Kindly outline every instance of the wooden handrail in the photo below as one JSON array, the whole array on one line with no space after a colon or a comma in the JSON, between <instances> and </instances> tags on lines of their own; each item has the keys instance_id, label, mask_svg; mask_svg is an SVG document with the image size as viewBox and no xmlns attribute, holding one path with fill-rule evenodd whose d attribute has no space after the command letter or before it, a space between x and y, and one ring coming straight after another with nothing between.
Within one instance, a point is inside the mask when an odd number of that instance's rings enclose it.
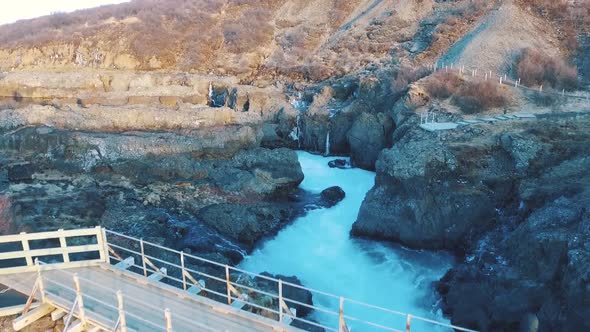
<instances>
[{"instance_id":1,"label":"wooden handrail","mask_svg":"<svg viewBox=\"0 0 590 332\"><path fill-rule=\"evenodd\" d=\"M33 261L33 257L39 257L57 255L62 256L63 262L49 264L52 266L70 267L85 266L93 262L108 262L108 254L106 241L106 231L102 228L98 226L97 227L85 229L67 230L60 229L56 231L33 233L27 233L23 232L19 234L0 236L0 244L7 243L20 243L23 250L16 250L0 253L0 261L25 258L25 264L19 263L10 267L0 268L0 274L5 274L23 272L34 271L35 265ZM70 254L87 252L99 252L100 260L95 259L71 262ZM59 240L59 246L55 247L36 249L31 249L30 241L42 241L44 240ZM96 244L78 245L68 245L67 239L74 237L96 237Z\"/></svg>"},{"instance_id":2,"label":"wooden handrail","mask_svg":"<svg viewBox=\"0 0 590 332\"><path fill-rule=\"evenodd\" d=\"M93 228L70 230L56 231L33 233L23 233L12 235L6 235L0 236L0 243L20 242L23 240L29 240L27 241L36 240L53 239L57 239L63 236L67 238L72 237L88 236L97 235L101 228L98 226Z\"/></svg>"},{"instance_id":3,"label":"wooden handrail","mask_svg":"<svg viewBox=\"0 0 590 332\"><path fill-rule=\"evenodd\" d=\"M21 240L22 247L23 249L23 253L25 253L27 254L21 257L24 257L26 258L27 267L33 264L32 257L29 252L30 249L28 240L24 238L25 232L21 232L20 234L24 236L23 237Z\"/></svg>"},{"instance_id":4,"label":"wooden handrail","mask_svg":"<svg viewBox=\"0 0 590 332\"><path fill-rule=\"evenodd\" d=\"M88 252L97 251L101 250L101 246L97 244L92 245L86 245L74 246L62 248L63 247L54 248L38 249L23 251L16 251L4 253L0 253L0 260L4 260L11 259L28 257L33 256L37 257L40 256L45 256L75 253ZM68 261L64 261L64 263L69 263L69 258Z\"/></svg>"},{"instance_id":5,"label":"wooden handrail","mask_svg":"<svg viewBox=\"0 0 590 332\"><path fill-rule=\"evenodd\" d=\"M113 255L117 260L122 261L123 259L120 255L115 252L114 249L112 249L107 243L107 248L109 253Z\"/></svg>"}]
</instances>

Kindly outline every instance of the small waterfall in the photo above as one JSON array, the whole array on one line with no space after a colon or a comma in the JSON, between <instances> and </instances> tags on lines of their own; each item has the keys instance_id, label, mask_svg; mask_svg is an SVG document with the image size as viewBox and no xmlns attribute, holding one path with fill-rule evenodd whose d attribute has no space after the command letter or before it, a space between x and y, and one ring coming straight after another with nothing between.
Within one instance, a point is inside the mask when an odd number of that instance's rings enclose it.
<instances>
[{"instance_id":1,"label":"small waterfall","mask_svg":"<svg viewBox=\"0 0 590 332\"><path fill-rule=\"evenodd\" d=\"M301 128L301 116L299 113L296 118L296 132L298 144L298 147L301 148L301 139L302 135Z\"/></svg>"},{"instance_id":2,"label":"small waterfall","mask_svg":"<svg viewBox=\"0 0 590 332\"><path fill-rule=\"evenodd\" d=\"M214 105L213 94L213 89L212 82L210 82L209 87L208 97L209 101L209 106L216 106Z\"/></svg>"},{"instance_id":3,"label":"small waterfall","mask_svg":"<svg viewBox=\"0 0 590 332\"><path fill-rule=\"evenodd\" d=\"M296 128L295 126L289 135L289 137L294 141L298 141L298 147L301 148L301 140L302 136L301 127L301 116L299 113L296 117Z\"/></svg>"},{"instance_id":4,"label":"small waterfall","mask_svg":"<svg viewBox=\"0 0 590 332\"><path fill-rule=\"evenodd\" d=\"M329 156L330 154L330 132L328 131L327 133L325 147L325 156Z\"/></svg>"}]
</instances>

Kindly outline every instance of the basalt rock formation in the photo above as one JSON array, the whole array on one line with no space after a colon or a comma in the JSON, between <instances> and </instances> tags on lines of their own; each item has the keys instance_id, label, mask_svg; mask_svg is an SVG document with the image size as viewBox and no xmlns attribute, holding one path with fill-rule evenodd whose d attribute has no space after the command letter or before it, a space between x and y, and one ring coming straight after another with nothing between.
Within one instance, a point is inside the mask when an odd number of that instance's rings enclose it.
<instances>
[{"instance_id":1,"label":"basalt rock formation","mask_svg":"<svg viewBox=\"0 0 590 332\"><path fill-rule=\"evenodd\" d=\"M582 245L590 239L588 211L590 180L586 171L590 157L590 150L585 142L590 140L586 129L590 127L590 116L555 114L528 121L523 120L501 125L480 125L450 132L431 133L410 129L392 148L382 152L378 161L376 186L367 195L352 230L353 234L395 241L416 248L447 249L465 257L465 261L449 271L437 287L444 300L444 310L456 324L483 330L498 328L505 330L519 330L520 322L528 315L534 315L546 329L583 330L590 328L582 317L588 314L582 304L590 300L590 296L582 287L590 254Z\"/></svg>"}]
</instances>

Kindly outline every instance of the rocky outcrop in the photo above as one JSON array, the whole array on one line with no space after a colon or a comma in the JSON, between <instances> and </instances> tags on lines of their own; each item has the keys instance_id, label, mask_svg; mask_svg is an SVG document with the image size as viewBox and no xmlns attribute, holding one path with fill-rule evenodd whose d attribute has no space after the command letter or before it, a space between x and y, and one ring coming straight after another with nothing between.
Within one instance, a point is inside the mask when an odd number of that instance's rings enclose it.
<instances>
[{"instance_id":1,"label":"rocky outcrop","mask_svg":"<svg viewBox=\"0 0 590 332\"><path fill-rule=\"evenodd\" d=\"M582 244L588 241L588 213L590 178L585 170L589 167L590 147L579 143L589 140L590 117L586 116L549 115L541 119L466 127L452 131L432 133L409 127L391 149L384 150L378 159L376 184L366 197L352 230L353 234L395 241L416 248L449 249L466 258L448 273L437 286L444 300L443 310L455 324L483 331L524 329L533 327L538 323L539 330L585 330L589 328L584 318L588 313L583 303L590 301L590 295L581 286L589 273L586 268L590 253Z\"/></svg>"},{"instance_id":2,"label":"rocky outcrop","mask_svg":"<svg viewBox=\"0 0 590 332\"><path fill-rule=\"evenodd\" d=\"M586 210L590 197L588 193L568 198L562 197L536 210L509 234L494 234L489 236L495 243L487 242L491 247L483 247L465 262L452 270L442 279L438 286L445 299L445 310L457 324L485 330L491 325L501 323L503 327L525 330L531 315L536 320L540 330L584 331L590 327L584 318L589 314L588 307L584 305L590 298L590 294L584 285L590 274L589 266L590 253L583 244L590 240L590 216ZM464 294L469 294L467 301Z\"/></svg>"},{"instance_id":3,"label":"rocky outcrop","mask_svg":"<svg viewBox=\"0 0 590 332\"><path fill-rule=\"evenodd\" d=\"M341 188L337 186L335 186L324 189L320 194L321 199L325 202L326 207L332 207L345 198L345 193L342 188Z\"/></svg>"},{"instance_id":4,"label":"rocky outcrop","mask_svg":"<svg viewBox=\"0 0 590 332\"><path fill-rule=\"evenodd\" d=\"M392 142L391 137L395 124L388 112L401 95L391 92L391 71L384 70L354 78L343 78L330 86L326 86L320 91L313 95L309 108L302 117L301 136L301 146L308 150L336 155L343 155L350 154L354 166L374 171L376 161L381 150L391 146Z\"/></svg>"},{"instance_id":5,"label":"rocky outcrop","mask_svg":"<svg viewBox=\"0 0 590 332\"><path fill-rule=\"evenodd\" d=\"M215 230L222 235L240 243L250 250L252 250L257 242L264 237L271 236L275 234L286 224L292 220L298 211L288 205L280 206L276 204L259 203L251 204L230 204L229 203L212 205L199 210L197 216L198 220Z\"/></svg>"},{"instance_id":6,"label":"rocky outcrop","mask_svg":"<svg viewBox=\"0 0 590 332\"><path fill-rule=\"evenodd\" d=\"M352 230L353 235L368 236L391 240L413 247L457 250L483 231L491 224L496 213L494 204L489 188L479 184L483 177L493 177L495 174L473 174L474 178L468 178L468 172L473 172L472 165L467 165L463 153L473 155L482 155L488 153L489 149L485 144L466 150L453 150L439 140L436 136L421 132L417 129L390 149L382 152L377 163L377 173L376 186L367 194Z\"/></svg>"},{"instance_id":7,"label":"rocky outcrop","mask_svg":"<svg viewBox=\"0 0 590 332\"><path fill-rule=\"evenodd\" d=\"M242 191L268 195L276 198L281 197L297 188L299 184L303 181L304 175L298 161L296 153L291 150L282 148L271 150L261 148L239 152L233 157L231 166L237 169L244 170L248 170L251 175L245 182L248 184L238 189ZM227 182L228 173L220 172L218 179L221 187L220 181Z\"/></svg>"},{"instance_id":8,"label":"rocky outcrop","mask_svg":"<svg viewBox=\"0 0 590 332\"><path fill-rule=\"evenodd\" d=\"M270 149L256 148L260 139L252 127L235 125L187 131L150 132L142 131L120 133L77 131L47 127L21 126L11 130L4 129L0 139L0 185L2 189L0 204L6 223L3 227L8 231L39 231L100 225L141 237L154 242L204 255L222 254L217 258L237 264L256 241L277 231L304 209L301 204L290 204L287 198L304 178L296 153L287 149ZM209 218L197 219L199 215L209 216L206 212L224 204L234 206L233 215L223 220L230 224L223 228Z\"/></svg>"},{"instance_id":9,"label":"rocky outcrop","mask_svg":"<svg viewBox=\"0 0 590 332\"><path fill-rule=\"evenodd\" d=\"M391 134L393 130L393 122L387 114L383 113L378 113L374 115L370 113L363 113L354 120L354 122L347 134L347 139L350 147L353 165L366 169L373 169L381 150L389 146Z\"/></svg>"}]
</instances>

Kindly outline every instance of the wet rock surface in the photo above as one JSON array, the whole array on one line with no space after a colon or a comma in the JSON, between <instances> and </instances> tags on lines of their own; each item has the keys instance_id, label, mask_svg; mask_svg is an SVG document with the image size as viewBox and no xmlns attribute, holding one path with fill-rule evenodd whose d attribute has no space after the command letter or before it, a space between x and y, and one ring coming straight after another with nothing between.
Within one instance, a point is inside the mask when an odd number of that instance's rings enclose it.
<instances>
[{"instance_id":1,"label":"wet rock surface","mask_svg":"<svg viewBox=\"0 0 590 332\"><path fill-rule=\"evenodd\" d=\"M194 132L154 132L114 133L74 131L47 127L21 127L14 130L5 130L0 138L0 153L1 213L4 221L0 226L0 233L46 231L61 228L67 229L100 225L159 244L201 255L221 254L220 260L236 264L260 239L273 234L304 210L304 206L288 199L289 194L296 191L303 175L295 152L284 148L270 150L256 147L259 141L255 132L241 136L240 131L250 132L249 126L235 127L230 126L223 128L208 128ZM231 215L211 217L220 210L232 211ZM215 220L227 222L225 226Z\"/></svg>"},{"instance_id":2,"label":"wet rock surface","mask_svg":"<svg viewBox=\"0 0 590 332\"><path fill-rule=\"evenodd\" d=\"M335 205L344 199L346 195L343 189L337 186L335 186L324 189L320 194L321 199L325 202L326 207L331 207Z\"/></svg>"},{"instance_id":3,"label":"wet rock surface","mask_svg":"<svg viewBox=\"0 0 590 332\"><path fill-rule=\"evenodd\" d=\"M394 125L392 120L387 114L379 113L375 115L368 113L361 113L355 120L347 135L348 141L351 151L353 165L366 169L373 169L376 162L381 151L390 145L390 138Z\"/></svg>"},{"instance_id":4,"label":"wet rock surface","mask_svg":"<svg viewBox=\"0 0 590 332\"><path fill-rule=\"evenodd\" d=\"M344 169L350 167L350 166L347 160L343 159L337 159L329 161L328 166L331 168L337 168Z\"/></svg>"},{"instance_id":5,"label":"wet rock surface","mask_svg":"<svg viewBox=\"0 0 590 332\"><path fill-rule=\"evenodd\" d=\"M332 86L324 86L321 90L311 94L309 108L301 115L301 147L306 150L337 155L350 154L354 166L374 171L376 161L381 150L390 147L392 143L391 136L395 124L389 113L394 104L401 96L400 92L391 87L391 78L395 71L384 70L358 77L346 77L336 81ZM330 147L329 151L325 148Z\"/></svg>"},{"instance_id":6,"label":"wet rock surface","mask_svg":"<svg viewBox=\"0 0 590 332\"><path fill-rule=\"evenodd\" d=\"M298 212L294 206L263 203L243 204L235 204L226 203L211 205L199 210L196 218L219 233L247 247L249 251L253 249L255 244L262 238L274 235L285 225L295 218Z\"/></svg>"},{"instance_id":7,"label":"wet rock surface","mask_svg":"<svg viewBox=\"0 0 590 332\"><path fill-rule=\"evenodd\" d=\"M436 288L443 297L443 311L457 325L484 331L506 330L515 331L538 324L540 331L581 331L590 328L585 319L590 296L583 284L589 273L587 268L590 254L586 247L589 237L590 178L588 174L590 148L584 142L590 141L587 131L590 126L589 116L540 119L514 122L500 126L482 125L446 132L432 133L410 128L403 132L393 147L382 152L377 163L376 185L366 197L352 231L354 235L390 240L416 248L448 249L463 257L463 261L447 273Z\"/></svg>"}]
</instances>

